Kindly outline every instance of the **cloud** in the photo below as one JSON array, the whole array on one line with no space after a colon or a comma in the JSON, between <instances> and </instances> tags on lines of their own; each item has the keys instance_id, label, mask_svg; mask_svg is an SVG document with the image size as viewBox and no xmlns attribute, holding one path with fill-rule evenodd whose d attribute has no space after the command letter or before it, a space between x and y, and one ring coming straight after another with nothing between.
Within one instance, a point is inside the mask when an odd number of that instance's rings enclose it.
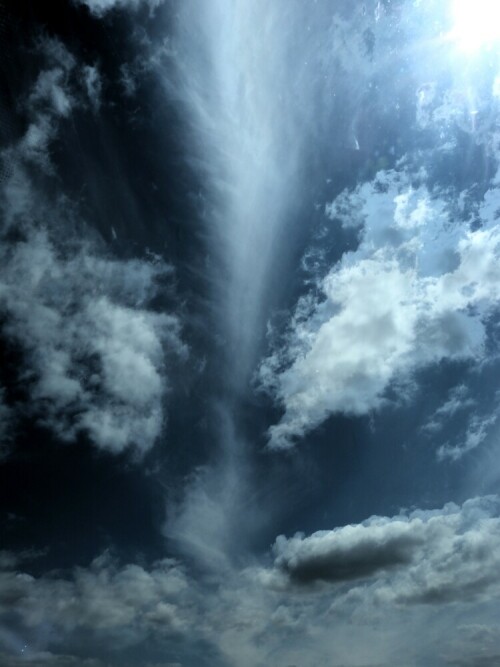
<instances>
[{"instance_id":1,"label":"cloud","mask_svg":"<svg viewBox=\"0 0 500 667\"><path fill-rule=\"evenodd\" d=\"M426 424L422 428L423 432L434 433L441 430L444 426L447 420L454 416L457 412L465 410L476 405L476 401L470 397L468 388L462 384L452 389L449 393L449 397L431 416Z\"/></svg>"},{"instance_id":2,"label":"cloud","mask_svg":"<svg viewBox=\"0 0 500 667\"><path fill-rule=\"evenodd\" d=\"M0 309L6 319L3 332L25 352L23 374L30 389L31 407L41 422L52 428L62 440L73 440L82 429L101 448L117 452L132 444L142 453L151 447L161 431L163 423L163 403L168 386L165 379L167 352L183 356L186 351L179 338L180 326L177 317L147 309L147 305L158 292L160 282L170 275L171 269L160 261L129 260L121 261L96 256L84 248L65 257L57 250L45 231L38 231L3 253L0 275Z\"/></svg>"},{"instance_id":3,"label":"cloud","mask_svg":"<svg viewBox=\"0 0 500 667\"><path fill-rule=\"evenodd\" d=\"M496 496L467 500L461 507L451 503L441 510L425 511L419 510L406 515L391 517L373 517L360 524L316 533L307 538L299 534L292 538L279 537L274 545L275 563L278 573L283 572L290 581L303 584L324 581L335 583L371 578L371 583L353 586L335 600L334 607L341 608L349 602L405 605L422 604L445 604L451 602L471 602L484 596L495 597L500 593L499 583L496 574L499 565L500 527L500 503Z\"/></svg>"},{"instance_id":4,"label":"cloud","mask_svg":"<svg viewBox=\"0 0 500 667\"><path fill-rule=\"evenodd\" d=\"M101 104L102 84L101 76L99 70L96 65L87 65L83 67L83 73L84 77L83 80L87 95L93 108L94 112L98 112Z\"/></svg>"},{"instance_id":5,"label":"cloud","mask_svg":"<svg viewBox=\"0 0 500 667\"><path fill-rule=\"evenodd\" d=\"M378 572L395 566L409 564L417 547L422 543L423 539L420 528L406 521L396 521L375 520L367 525L348 526L334 531L323 531L306 538L300 534L288 539L281 536L277 539L274 548L276 566L287 574L291 580L300 583L311 583L315 581L344 581L372 576Z\"/></svg>"},{"instance_id":6,"label":"cloud","mask_svg":"<svg viewBox=\"0 0 500 667\"><path fill-rule=\"evenodd\" d=\"M463 657L452 658L447 660L447 664L452 665L455 667L496 667L500 662L500 653L489 655L478 655Z\"/></svg>"},{"instance_id":7,"label":"cloud","mask_svg":"<svg viewBox=\"0 0 500 667\"><path fill-rule=\"evenodd\" d=\"M137 10L142 5L148 5L152 11L162 4L163 0L76 0L79 2L86 5L92 13L99 17L103 16L110 11L114 9L124 9Z\"/></svg>"},{"instance_id":8,"label":"cloud","mask_svg":"<svg viewBox=\"0 0 500 667\"><path fill-rule=\"evenodd\" d=\"M462 422L465 422L458 436L454 438L452 442L448 441L438 447L437 452L437 457L439 461L448 460L456 461L469 452L481 446L488 436L497 420L497 415L489 412L482 407L478 409L478 401L471 397L472 393L466 385L462 384L450 390L447 400L438 408L434 412L421 429L429 437L438 437L442 440L442 435L450 420L459 413L463 414Z\"/></svg>"},{"instance_id":9,"label":"cloud","mask_svg":"<svg viewBox=\"0 0 500 667\"><path fill-rule=\"evenodd\" d=\"M126 665L145 667L180 667L217 665L226 666L225 661L205 637L206 624L202 616L204 596L195 580L188 577L184 569L173 559L163 559L146 566L132 563L121 565L107 552L97 558L87 567L77 567L67 572L54 572L35 577L6 563L0 571L0 618L3 629L0 633L0 656L6 655L3 663L13 667L26 662L45 667L116 667Z\"/></svg>"},{"instance_id":10,"label":"cloud","mask_svg":"<svg viewBox=\"0 0 500 667\"><path fill-rule=\"evenodd\" d=\"M473 415L469 421L463 440L453 445L447 443L439 447L437 454L439 460L450 459L455 461L459 459L466 453L479 447L485 440L489 434L492 426L497 422L497 415L493 414L488 416L477 415Z\"/></svg>"},{"instance_id":11,"label":"cloud","mask_svg":"<svg viewBox=\"0 0 500 667\"><path fill-rule=\"evenodd\" d=\"M22 619L25 626L30 629L47 623L68 634L83 629L96 637L103 633L109 633L122 645L134 644L155 627L159 633L169 634L181 629L184 622L176 603L177 598L186 591L187 581L181 569L171 560L158 561L149 572L137 565L118 566L108 554L103 554L86 569L76 567L70 579L59 579L49 576L37 578L7 570L0 573L0 615L5 616L15 611Z\"/></svg>"},{"instance_id":12,"label":"cloud","mask_svg":"<svg viewBox=\"0 0 500 667\"><path fill-rule=\"evenodd\" d=\"M33 577L20 570L21 559L10 556L4 560L0 578L0 615L12 640L4 651L15 656L14 641L27 643L34 656L47 651L64 656L82 655L89 659L103 659L106 647L113 646L111 665L123 664L122 656L140 646L140 666L161 663L147 652L159 647L168 653L167 663L178 661L184 667L237 664L246 667L272 663L280 667L298 664L308 667L320 664L355 666L404 664L410 654L424 664L449 665L452 657L472 655L480 640L492 656L497 648L493 631L481 620L500 605L500 587L497 574L500 563L500 500L493 496L468 500L461 506L450 503L440 510L416 510L391 517L372 517L358 524L291 538L278 537L272 550L273 562L268 566L265 558L229 567L204 579L169 558L147 566L130 563L122 566L107 553L97 558L87 567ZM429 643L421 644L421 633L429 634ZM460 642L466 641L468 651L462 650Z\"/></svg>"},{"instance_id":13,"label":"cloud","mask_svg":"<svg viewBox=\"0 0 500 667\"><path fill-rule=\"evenodd\" d=\"M280 422L269 430L271 448L285 448L334 413L364 415L387 404L387 388L396 383L409 382L413 371L445 359L483 359L486 334L485 319L497 306L500 297L498 263L500 252L500 228L491 220L483 219L483 228L470 231L453 221L447 204L438 191L433 195L424 184L412 185L405 169L378 173L374 181L359 186L351 193L344 193L327 208L328 215L345 227L352 226L359 229L360 241L357 249L346 253L319 283L320 297L306 296L299 301L283 343L261 364L260 375L261 384L277 397L286 411Z\"/></svg>"},{"instance_id":14,"label":"cloud","mask_svg":"<svg viewBox=\"0 0 500 667\"><path fill-rule=\"evenodd\" d=\"M0 205L3 215L0 254L0 307L3 335L24 354L18 375L29 395L24 411L49 428L62 440L72 441L83 431L99 448L118 453L130 446L141 454L152 447L162 430L165 419L165 400L169 385L167 375L169 360L185 356L187 351L180 338L180 323L178 317L152 308L152 301L167 290L173 269L160 258L152 256L127 260L114 259L94 240L79 214L78 207L57 188L57 195L51 198L32 175L33 165L49 179L56 170L50 159L51 145L57 138L60 125L77 105L85 105L72 77L83 71L86 92L96 112L100 99L100 79L96 67L79 67L72 55L58 41L48 40L39 47L48 68L39 74L28 97L30 122L26 134L5 152L3 158L9 161L10 171L0 189Z\"/></svg>"},{"instance_id":15,"label":"cloud","mask_svg":"<svg viewBox=\"0 0 500 667\"><path fill-rule=\"evenodd\" d=\"M15 656L4 653L0 653L1 664L5 667L23 667L28 664L32 667L109 667L109 663L96 659L81 658L69 655L58 655L48 652L40 652L26 656L26 651L19 656Z\"/></svg>"}]
</instances>

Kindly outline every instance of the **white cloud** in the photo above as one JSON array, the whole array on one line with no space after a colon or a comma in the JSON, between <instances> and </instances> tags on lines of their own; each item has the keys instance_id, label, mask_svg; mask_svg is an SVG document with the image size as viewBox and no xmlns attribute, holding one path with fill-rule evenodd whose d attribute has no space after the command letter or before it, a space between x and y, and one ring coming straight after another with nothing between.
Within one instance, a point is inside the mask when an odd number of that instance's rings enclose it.
<instances>
[{"instance_id":1,"label":"white cloud","mask_svg":"<svg viewBox=\"0 0 500 667\"><path fill-rule=\"evenodd\" d=\"M321 297L301 299L291 322L285 344L264 361L260 370L261 383L275 394L286 410L281 422L270 429L270 447L290 447L293 441L334 413L365 414L385 404L387 387L398 381L407 381L414 369L445 359L483 358L485 335L484 316L497 306L500 298L500 228L484 219L484 228L469 232L450 218L445 202L422 185L413 188L403 170L379 173L373 182L358 187L352 194L344 193L326 211L345 226L353 225L360 228L361 241L357 250L347 253L320 283Z\"/></svg>"},{"instance_id":2,"label":"white cloud","mask_svg":"<svg viewBox=\"0 0 500 667\"><path fill-rule=\"evenodd\" d=\"M470 451L480 446L485 440L489 434L492 426L497 422L497 414L487 416L473 415L468 424L463 441L460 441L458 444L452 445L448 443L439 447L437 454L440 460L448 459L457 460Z\"/></svg>"},{"instance_id":3,"label":"white cloud","mask_svg":"<svg viewBox=\"0 0 500 667\"><path fill-rule=\"evenodd\" d=\"M31 388L32 408L42 421L56 431L61 438L71 440L83 429L99 447L112 451L119 451L132 444L141 452L149 449L160 433L163 423L163 405L167 386L165 376L166 353L185 354L185 349L179 339L179 321L173 316L148 310L147 305L158 289L157 282L172 270L161 262L136 260L122 261L99 258L84 248L66 258L57 250L45 231L33 232L24 242L4 250L0 282L0 307L7 321L3 330L25 350L25 380Z\"/></svg>"},{"instance_id":4,"label":"white cloud","mask_svg":"<svg viewBox=\"0 0 500 667\"><path fill-rule=\"evenodd\" d=\"M83 431L99 447L116 453L132 445L139 454L149 449L160 435L165 419L165 398L168 390L167 365L172 356L185 356L186 350L180 339L180 324L177 317L152 309L150 305L172 273L172 268L156 257L124 261L108 257L92 243L85 241L86 228L79 216L77 206L61 193L51 200L29 175L27 164L34 163L50 177L55 168L50 159L50 150L61 123L81 101L72 91L78 89L72 77L81 75L93 107L97 111L100 98L100 78L96 67L79 67L71 54L56 40L47 40L39 46L48 68L40 73L29 96L31 123L24 137L2 156L10 163L10 172L0 190L3 228L0 252L0 309L3 320L3 332L23 351L22 380L29 393L30 413L64 440L72 441ZM13 241L6 236L15 227L17 238Z\"/></svg>"},{"instance_id":5,"label":"white cloud","mask_svg":"<svg viewBox=\"0 0 500 667\"><path fill-rule=\"evenodd\" d=\"M449 397L431 416L426 424L422 428L423 432L432 433L440 431L444 426L447 420L457 413L471 407L475 406L476 401L470 397L468 388L462 384L452 389L449 393Z\"/></svg>"}]
</instances>

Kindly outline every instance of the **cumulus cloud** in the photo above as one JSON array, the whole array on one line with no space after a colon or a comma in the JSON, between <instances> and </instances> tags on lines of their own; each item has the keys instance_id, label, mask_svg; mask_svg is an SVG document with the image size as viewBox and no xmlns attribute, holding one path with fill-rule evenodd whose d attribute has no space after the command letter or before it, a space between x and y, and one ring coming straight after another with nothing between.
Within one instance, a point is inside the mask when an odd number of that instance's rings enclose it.
<instances>
[{"instance_id":1,"label":"cumulus cloud","mask_svg":"<svg viewBox=\"0 0 500 667\"><path fill-rule=\"evenodd\" d=\"M0 615L5 618L14 611L22 620L23 626L29 629L49 624L55 637L59 632L68 635L81 631L89 633L96 639L103 635L112 637L117 644L125 646L137 643L152 631L166 635L180 631L185 623L185 609L181 611L178 605L179 598L187 598L187 580L182 570L171 559L156 562L149 571L138 565L118 566L108 554L103 554L87 568L76 568L69 579L53 577L49 575L37 578L6 568L0 574Z\"/></svg>"},{"instance_id":2,"label":"cumulus cloud","mask_svg":"<svg viewBox=\"0 0 500 667\"><path fill-rule=\"evenodd\" d=\"M0 192L0 205L3 215L0 280L0 307L3 335L23 352L20 376L29 394L28 412L64 440L72 441L83 431L97 446L116 453L131 445L142 454L154 444L163 427L165 398L168 388L167 365L172 356L185 356L186 350L180 339L180 324L177 317L151 308L151 303L167 285L173 269L158 257L124 260L110 257L92 241L74 203L61 193L52 199L37 185L29 170L35 165L49 178L54 170L49 153L61 122L71 113L75 105L85 103L76 94L76 81L82 72L87 94L97 111L100 98L100 79L96 67L79 67L73 57L59 42L50 39L39 47L48 67L40 73L28 98L30 123L24 136L3 155L11 166Z\"/></svg>"},{"instance_id":3,"label":"cumulus cloud","mask_svg":"<svg viewBox=\"0 0 500 667\"><path fill-rule=\"evenodd\" d=\"M115 657L110 664L121 664L120 651L130 651L133 646L163 646L185 667L238 664L247 667L271 663L278 666L330 664L350 666L403 664L409 652L424 664L432 656L436 665L462 664L456 661L478 653L479 642L492 656L499 649L494 630L480 619L499 607L500 587L497 574L500 563L500 500L494 496L468 500L461 506L450 503L440 510L416 510L391 517L372 517L359 524L290 538L278 537L272 551L273 565L254 562L212 573L205 581L168 558L150 565L120 564L107 553L69 573L54 572L35 577L20 569L24 559L8 553L0 563L0 618L5 621L5 633L0 641L15 666L15 645L28 639L35 664L59 665L77 654L81 636L96 649L83 654L89 659L102 659L99 647L112 645ZM438 630L425 646L418 638L431 627ZM140 665L155 665L146 650ZM182 653L187 645L194 647L191 654ZM351 643L355 627L356 647Z\"/></svg>"},{"instance_id":4,"label":"cumulus cloud","mask_svg":"<svg viewBox=\"0 0 500 667\"><path fill-rule=\"evenodd\" d=\"M180 355L185 352L179 337L179 321L173 316L148 310L146 306L158 291L159 281L172 271L161 262L135 260L120 261L97 257L83 249L66 257L59 253L44 231L38 231L4 253L0 281L0 308L6 320L3 331L25 351L24 379L30 385L32 406L41 421L52 428L63 440L72 440L83 429L98 446L111 451L120 451L133 443L141 452L150 448L161 431L163 419L163 402L167 388L165 377L165 348Z\"/></svg>"},{"instance_id":5,"label":"cumulus cloud","mask_svg":"<svg viewBox=\"0 0 500 667\"><path fill-rule=\"evenodd\" d=\"M499 583L496 574L499 565L498 548L500 544L500 503L496 496L467 500L461 507L451 503L441 510L425 511L420 510L390 518L384 517L373 517L358 525L341 527L332 531L320 531L308 537L299 534L291 538L279 537L274 544L275 564L278 573L284 573L291 583L310 584L316 582L340 583L352 580L368 580L368 584L349 586L349 592L340 594L333 604L335 608L351 603L365 602L402 605L423 604L440 604L458 601L465 602L479 599L483 595L495 597L500 593Z\"/></svg>"},{"instance_id":6,"label":"cumulus cloud","mask_svg":"<svg viewBox=\"0 0 500 667\"><path fill-rule=\"evenodd\" d=\"M373 181L359 186L351 193L345 192L327 208L328 215L344 227L352 226L359 230L360 240L358 249L346 253L319 284L320 297L307 296L299 301L283 345L264 361L260 370L261 383L276 396L286 411L281 422L270 429L270 447L290 447L293 441L335 413L363 415L386 404L386 390L396 382L408 381L413 370L446 359L480 359L484 356L485 318L497 305L500 297L498 267L500 248L500 228L490 219L483 220L483 228L470 231L453 220L444 199L401 169L379 173Z\"/></svg>"}]
</instances>

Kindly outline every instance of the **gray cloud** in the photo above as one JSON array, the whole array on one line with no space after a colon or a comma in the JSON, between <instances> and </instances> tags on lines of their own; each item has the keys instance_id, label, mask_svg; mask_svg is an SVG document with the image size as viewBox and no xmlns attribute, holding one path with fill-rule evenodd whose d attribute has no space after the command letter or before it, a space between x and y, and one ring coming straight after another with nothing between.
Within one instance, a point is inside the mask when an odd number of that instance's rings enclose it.
<instances>
[{"instance_id":1,"label":"gray cloud","mask_svg":"<svg viewBox=\"0 0 500 667\"><path fill-rule=\"evenodd\" d=\"M7 450L7 446L10 440L9 433L9 428L11 420L11 409L6 404L4 398L4 391L0 386L0 460Z\"/></svg>"},{"instance_id":2,"label":"gray cloud","mask_svg":"<svg viewBox=\"0 0 500 667\"><path fill-rule=\"evenodd\" d=\"M274 546L276 583L282 585L287 579L292 583L310 584L319 581L337 583L360 579L372 578L374 584L358 588L356 584L350 588L345 598L341 595L334 604L341 606L349 599L375 600L380 603L403 604L427 603L436 604L476 598L487 592L496 594L500 591L496 574L499 565L498 550L500 535L499 500L495 497L468 500L461 508L450 503L440 511L419 511L390 518L374 516L361 524L318 532L308 537L298 534L293 538L278 537Z\"/></svg>"},{"instance_id":3,"label":"gray cloud","mask_svg":"<svg viewBox=\"0 0 500 667\"><path fill-rule=\"evenodd\" d=\"M287 539L282 536L277 539L274 548L276 566L287 574L292 581L305 584L317 581L326 581L337 582L373 576L378 572L400 565L409 565L417 549L425 539L422 525L396 519L392 521L378 519L365 525L349 526L331 532L325 531L316 533L310 537L300 535Z\"/></svg>"}]
</instances>

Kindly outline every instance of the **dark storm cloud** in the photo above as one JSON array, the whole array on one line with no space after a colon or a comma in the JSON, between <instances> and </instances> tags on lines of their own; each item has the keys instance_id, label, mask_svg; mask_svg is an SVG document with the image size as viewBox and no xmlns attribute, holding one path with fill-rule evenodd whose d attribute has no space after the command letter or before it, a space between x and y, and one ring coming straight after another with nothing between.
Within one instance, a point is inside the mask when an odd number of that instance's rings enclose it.
<instances>
[{"instance_id":1,"label":"dark storm cloud","mask_svg":"<svg viewBox=\"0 0 500 667\"><path fill-rule=\"evenodd\" d=\"M3 220L0 279L0 305L3 321L3 332L7 339L22 350L21 374L30 397L24 409L53 431L61 440L72 441L83 431L99 447L116 453L132 445L140 454L150 449L161 432L165 421L164 404L169 385L167 374L167 358L186 356L186 348L180 340L180 324L177 316L153 310L149 305L167 287L174 270L160 258L150 255L142 259L120 260L109 255L91 236L79 215L77 205L63 194L50 198L39 184L40 173L45 179L57 179L51 153L58 139L59 126L77 108L98 113L101 93L100 76L95 66L80 65L60 42L51 39L40 42L39 51L44 65L26 99L26 110L29 120L28 128L21 138L4 151L3 158L9 167L9 174L2 184L0 199ZM0 426L10 414L7 408L1 408Z\"/></svg>"}]
</instances>

